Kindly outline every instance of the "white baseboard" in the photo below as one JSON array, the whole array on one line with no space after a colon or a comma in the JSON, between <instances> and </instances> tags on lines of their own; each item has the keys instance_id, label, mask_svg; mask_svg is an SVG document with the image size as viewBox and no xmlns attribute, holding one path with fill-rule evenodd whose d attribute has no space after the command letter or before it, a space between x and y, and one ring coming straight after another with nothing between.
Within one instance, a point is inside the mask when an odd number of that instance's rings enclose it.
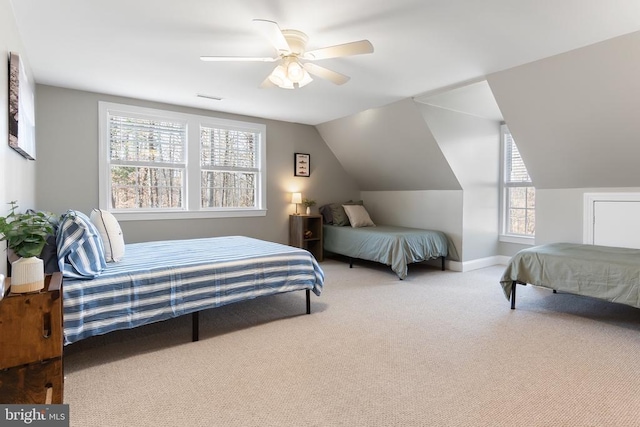
<instances>
[{"instance_id":1,"label":"white baseboard","mask_svg":"<svg viewBox=\"0 0 640 427\"><path fill-rule=\"evenodd\" d=\"M447 269L454 271L463 272L470 271L487 267L495 265L507 265L511 257L505 256L493 256L491 257L482 258L469 261L462 262L452 261L447 261Z\"/></svg>"},{"instance_id":2,"label":"white baseboard","mask_svg":"<svg viewBox=\"0 0 640 427\"><path fill-rule=\"evenodd\" d=\"M507 266L512 257L508 256L497 256L495 257L499 260L498 264Z\"/></svg>"}]
</instances>

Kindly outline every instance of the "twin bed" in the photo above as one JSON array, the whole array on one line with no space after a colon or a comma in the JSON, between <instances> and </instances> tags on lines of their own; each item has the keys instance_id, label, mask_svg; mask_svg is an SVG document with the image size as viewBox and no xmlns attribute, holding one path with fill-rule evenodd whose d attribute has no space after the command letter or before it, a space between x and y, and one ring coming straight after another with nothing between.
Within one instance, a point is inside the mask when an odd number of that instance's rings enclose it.
<instances>
[{"instance_id":1,"label":"twin bed","mask_svg":"<svg viewBox=\"0 0 640 427\"><path fill-rule=\"evenodd\" d=\"M380 225L373 227L365 227L355 228L348 226L324 225L323 229L324 241L324 247L326 251L349 257L351 267L354 259L362 259L381 263L390 266L392 270L401 280L407 277L408 271L408 264L439 258L441 262L441 269L445 270L445 257L457 259L457 252L447 236L441 231L428 230L394 226Z\"/></svg>"},{"instance_id":2,"label":"twin bed","mask_svg":"<svg viewBox=\"0 0 640 427\"><path fill-rule=\"evenodd\" d=\"M408 275L408 264L420 262L439 258L441 262L441 269L445 270L445 258L457 260L458 255L454 246L448 237L440 231L376 224L372 221L362 201L349 201L342 203L332 203L321 206L319 210L323 218L324 251L348 257L352 268L354 259L358 259L377 262L390 266L393 272L402 280Z\"/></svg>"},{"instance_id":3,"label":"twin bed","mask_svg":"<svg viewBox=\"0 0 640 427\"><path fill-rule=\"evenodd\" d=\"M567 243L554 243L525 249L517 253L510 261L500 281L505 297L511 301L511 308L515 309L516 297L517 284L530 284L558 291L591 297L640 308L640 250L624 248Z\"/></svg>"},{"instance_id":4,"label":"twin bed","mask_svg":"<svg viewBox=\"0 0 640 427\"><path fill-rule=\"evenodd\" d=\"M193 316L193 341L198 340L198 312L204 310L258 297L301 290L306 291L307 313L310 313L310 291L319 296L323 288L324 275L315 258L307 251L276 243L240 236L138 243L126 245L126 254L120 262L109 263L99 276L90 280L65 278L63 287L64 303L64 345L92 336L104 334L115 330L134 328L142 325L188 314Z\"/></svg>"}]
</instances>

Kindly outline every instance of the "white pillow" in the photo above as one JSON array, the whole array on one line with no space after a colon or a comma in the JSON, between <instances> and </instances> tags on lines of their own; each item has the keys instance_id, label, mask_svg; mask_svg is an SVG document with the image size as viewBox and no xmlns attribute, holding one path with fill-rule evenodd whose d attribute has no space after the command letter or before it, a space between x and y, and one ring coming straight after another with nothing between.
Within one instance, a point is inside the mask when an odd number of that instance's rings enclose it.
<instances>
[{"instance_id":1,"label":"white pillow","mask_svg":"<svg viewBox=\"0 0 640 427\"><path fill-rule=\"evenodd\" d=\"M360 227L375 226L364 206L360 205L342 205L349 219L351 226L355 228Z\"/></svg>"},{"instance_id":2,"label":"white pillow","mask_svg":"<svg viewBox=\"0 0 640 427\"><path fill-rule=\"evenodd\" d=\"M98 230L103 242L105 255L105 260L108 262L118 262L123 258L125 251L125 245L122 230L116 218L110 212L99 209L93 209L90 216L91 222L95 225Z\"/></svg>"}]
</instances>

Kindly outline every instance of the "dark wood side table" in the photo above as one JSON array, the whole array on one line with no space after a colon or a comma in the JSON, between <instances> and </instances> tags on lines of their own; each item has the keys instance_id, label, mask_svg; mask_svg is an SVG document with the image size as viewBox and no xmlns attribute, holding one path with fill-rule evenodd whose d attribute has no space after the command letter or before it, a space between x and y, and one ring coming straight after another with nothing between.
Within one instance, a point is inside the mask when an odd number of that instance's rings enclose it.
<instances>
[{"instance_id":1,"label":"dark wood side table","mask_svg":"<svg viewBox=\"0 0 640 427\"><path fill-rule=\"evenodd\" d=\"M290 215L289 224L289 245L308 250L319 262L323 260L323 221L321 215Z\"/></svg>"}]
</instances>

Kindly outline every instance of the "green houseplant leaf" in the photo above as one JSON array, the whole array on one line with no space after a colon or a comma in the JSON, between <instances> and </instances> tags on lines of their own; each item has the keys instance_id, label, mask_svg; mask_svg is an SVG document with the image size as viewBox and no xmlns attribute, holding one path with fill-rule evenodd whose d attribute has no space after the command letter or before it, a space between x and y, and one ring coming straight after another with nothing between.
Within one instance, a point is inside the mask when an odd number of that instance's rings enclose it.
<instances>
[{"instance_id":1,"label":"green houseplant leaf","mask_svg":"<svg viewBox=\"0 0 640 427\"><path fill-rule=\"evenodd\" d=\"M302 205L305 207L311 207L315 205L316 203L316 201L311 199L303 198L302 201Z\"/></svg>"},{"instance_id":2,"label":"green houseplant leaf","mask_svg":"<svg viewBox=\"0 0 640 427\"><path fill-rule=\"evenodd\" d=\"M7 241L8 248L13 250L18 256L27 258L34 256L38 257L42 251L46 243L47 236L53 233L53 227L49 220L49 216L43 212L27 213L20 213L16 212L18 207L15 200L11 204L10 213L5 217L0 217L0 241Z\"/></svg>"}]
</instances>

